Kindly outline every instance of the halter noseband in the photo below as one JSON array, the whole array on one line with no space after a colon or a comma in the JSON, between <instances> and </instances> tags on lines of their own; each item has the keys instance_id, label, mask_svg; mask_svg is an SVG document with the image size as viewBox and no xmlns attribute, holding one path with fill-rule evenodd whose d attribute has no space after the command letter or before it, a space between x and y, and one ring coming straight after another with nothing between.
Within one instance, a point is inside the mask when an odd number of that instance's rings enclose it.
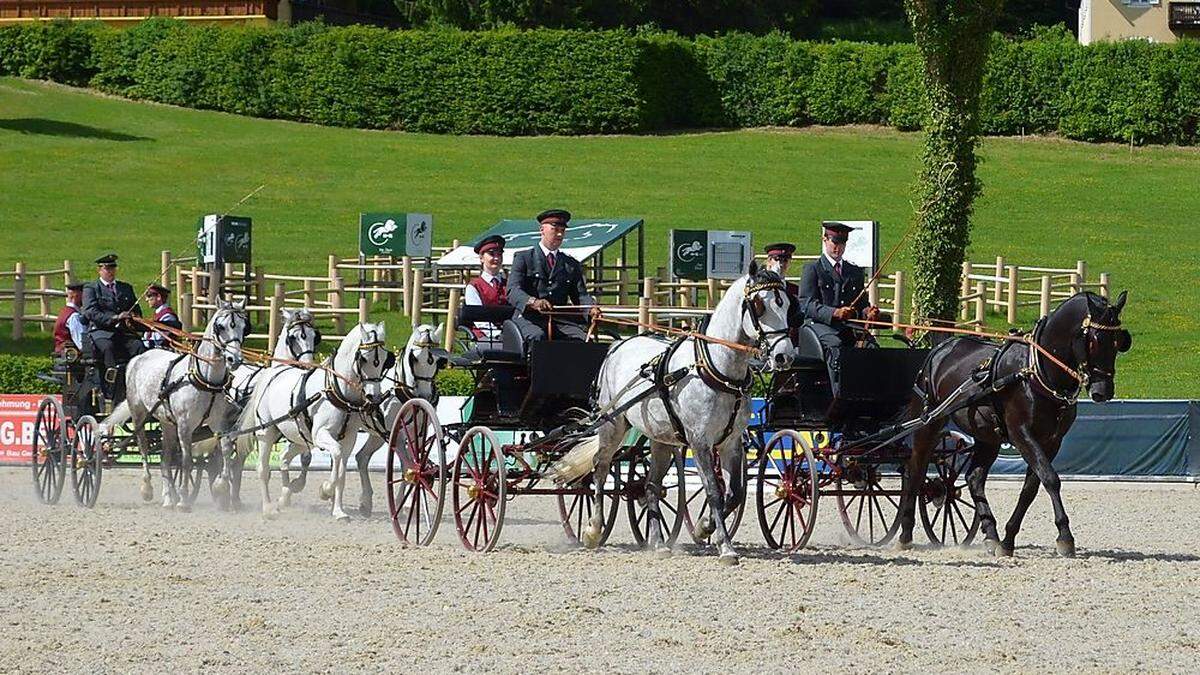
<instances>
[{"instance_id":1,"label":"halter noseband","mask_svg":"<svg viewBox=\"0 0 1200 675\"><path fill-rule=\"evenodd\" d=\"M768 330L763 327L760 320L760 312L757 303L762 301L754 296L758 293L764 291L774 291L776 303L782 305L783 301L780 297L781 292L786 293L786 285L780 280L769 279L752 283L748 282L743 291L742 315L749 313L754 330L758 333L756 339L759 351L764 354L770 352L779 341L787 338L790 332L788 328ZM781 336L775 340L771 340L772 336ZM765 313L765 306L760 309Z\"/></svg>"},{"instance_id":2,"label":"halter noseband","mask_svg":"<svg viewBox=\"0 0 1200 675\"><path fill-rule=\"evenodd\" d=\"M316 332L318 332L311 319L296 319L288 323L285 329L286 332L285 343L294 360L300 361L305 355L315 355L315 347L304 350L298 353L294 345L293 341L299 342L302 338L293 335L291 332L294 328L306 326Z\"/></svg>"}]
</instances>

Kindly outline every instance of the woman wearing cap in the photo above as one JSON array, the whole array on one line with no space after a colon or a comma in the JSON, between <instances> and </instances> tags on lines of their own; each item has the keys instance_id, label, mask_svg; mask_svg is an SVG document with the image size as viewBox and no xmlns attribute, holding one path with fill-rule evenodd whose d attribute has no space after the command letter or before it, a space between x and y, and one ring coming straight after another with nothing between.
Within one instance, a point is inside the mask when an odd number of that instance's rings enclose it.
<instances>
[{"instance_id":1,"label":"woman wearing cap","mask_svg":"<svg viewBox=\"0 0 1200 675\"><path fill-rule=\"evenodd\" d=\"M475 253L479 255L482 267L480 275L470 280L465 289L465 304L480 306L507 306L506 280L503 271L503 263L505 239L499 235L492 235L481 240L474 248ZM486 322L475 322L469 330L475 338L477 346L484 349L498 349L500 345L500 328L494 324Z\"/></svg>"},{"instance_id":2,"label":"woman wearing cap","mask_svg":"<svg viewBox=\"0 0 1200 675\"><path fill-rule=\"evenodd\" d=\"M166 302L170 292L168 288L155 283L148 286L144 296L154 312L153 321L180 330L182 329L182 323L173 310ZM147 330L143 336L143 342L147 348L157 348L168 349L170 344L164 332Z\"/></svg>"}]
</instances>

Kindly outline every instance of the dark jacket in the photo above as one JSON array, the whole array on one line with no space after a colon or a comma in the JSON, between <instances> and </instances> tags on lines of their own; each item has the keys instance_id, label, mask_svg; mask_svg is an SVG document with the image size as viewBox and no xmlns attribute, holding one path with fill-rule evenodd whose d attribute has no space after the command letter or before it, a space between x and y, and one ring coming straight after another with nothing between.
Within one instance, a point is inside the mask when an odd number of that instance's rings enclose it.
<instances>
[{"instance_id":1,"label":"dark jacket","mask_svg":"<svg viewBox=\"0 0 1200 675\"><path fill-rule=\"evenodd\" d=\"M516 253L508 276L507 289L508 303L520 310L524 310L530 298L546 299L556 306L572 304L577 305L590 305L596 302L587 290L581 263L560 250L556 254L555 267L551 273L540 246L536 246Z\"/></svg>"},{"instance_id":2,"label":"dark jacket","mask_svg":"<svg viewBox=\"0 0 1200 675\"><path fill-rule=\"evenodd\" d=\"M844 260L842 262L842 275L835 279L833 268L824 254L820 258L805 265L802 273L799 291L800 304L804 317L818 323L841 328L843 324L833 318L833 310L848 304L858 298L854 305L856 318L862 318L862 312L870 305L866 293L860 295L865 283L864 269Z\"/></svg>"},{"instance_id":3,"label":"dark jacket","mask_svg":"<svg viewBox=\"0 0 1200 675\"><path fill-rule=\"evenodd\" d=\"M116 315L124 311L131 311L134 315L141 316L142 312L135 294L131 285L121 281L114 281L116 298L104 288L103 282L98 279L84 285L82 311L90 326L90 333L99 336L111 337L119 329L132 335L135 331L119 326L115 320Z\"/></svg>"}]
</instances>

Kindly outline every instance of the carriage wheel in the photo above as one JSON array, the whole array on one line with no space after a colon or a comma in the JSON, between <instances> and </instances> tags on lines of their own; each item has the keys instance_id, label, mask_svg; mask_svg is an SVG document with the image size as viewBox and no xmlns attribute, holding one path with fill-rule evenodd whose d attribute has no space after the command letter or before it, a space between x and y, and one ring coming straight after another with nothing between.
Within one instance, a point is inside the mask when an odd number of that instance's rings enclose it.
<instances>
[{"instance_id":1,"label":"carriage wheel","mask_svg":"<svg viewBox=\"0 0 1200 675\"><path fill-rule=\"evenodd\" d=\"M646 502L645 495L650 468L649 452L643 450L645 443L644 437L635 448L629 463L625 488L627 499L627 514L633 535L639 546L645 546L648 541L651 521ZM672 453L672 462L662 481L662 493L659 499L660 513L666 546L674 546L685 520L687 483L682 452L676 451Z\"/></svg>"},{"instance_id":2,"label":"carriage wheel","mask_svg":"<svg viewBox=\"0 0 1200 675\"><path fill-rule=\"evenodd\" d=\"M494 433L486 427L478 426L468 430L462 440L453 466L453 503L456 527L465 549L481 553L491 551L498 542L502 527L507 494L505 457Z\"/></svg>"},{"instance_id":3,"label":"carriage wheel","mask_svg":"<svg viewBox=\"0 0 1200 675\"><path fill-rule=\"evenodd\" d=\"M446 481L445 450L443 432L436 411L431 404L422 399L411 399L402 406L391 430L387 463L387 499L394 533L404 545L424 546L432 543L439 526L445 499Z\"/></svg>"},{"instance_id":4,"label":"carriage wheel","mask_svg":"<svg viewBox=\"0 0 1200 675\"><path fill-rule=\"evenodd\" d=\"M36 417L32 447L32 472L35 491L40 501L45 504L56 504L60 498L65 478L66 464L69 452L67 445L67 421L61 405L55 398L46 397L40 403Z\"/></svg>"},{"instance_id":5,"label":"carriage wheel","mask_svg":"<svg viewBox=\"0 0 1200 675\"><path fill-rule=\"evenodd\" d=\"M860 545L880 546L889 542L899 529L899 497L901 478L897 475L885 475L878 464L855 462L845 467L836 480L836 494L839 512L845 528L853 542Z\"/></svg>"},{"instance_id":6,"label":"carriage wheel","mask_svg":"<svg viewBox=\"0 0 1200 675\"><path fill-rule=\"evenodd\" d=\"M104 457L102 446L96 436L98 423L93 416L84 416L74 426L74 435L71 445L71 476L73 490L77 503L88 508L94 508L100 489Z\"/></svg>"},{"instance_id":7,"label":"carriage wheel","mask_svg":"<svg viewBox=\"0 0 1200 675\"><path fill-rule=\"evenodd\" d=\"M944 429L934 449L933 464L937 475L927 476L919 496L920 513L922 524L930 541L937 545L967 545L975 538L980 525L980 518L970 494L966 479L971 467L972 451L971 444L963 434Z\"/></svg>"},{"instance_id":8,"label":"carriage wheel","mask_svg":"<svg viewBox=\"0 0 1200 675\"><path fill-rule=\"evenodd\" d=\"M687 467L685 461L685 474L690 479L684 483L687 493L684 517L688 531L695 543L700 544L710 543L712 534L707 538L699 538L697 530L698 523L708 514L709 506L707 495L698 468L694 466ZM732 540L740 525L745 508L745 498L735 511L725 516L725 525L728 536ZM748 479L746 463L746 453L743 451L742 468L743 482L748 483ZM722 470L719 476L719 481L722 486L728 478ZM748 440L743 437L743 443L747 444Z\"/></svg>"},{"instance_id":9,"label":"carriage wheel","mask_svg":"<svg viewBox=\"0 0 1200 675\"><path fill-rule=\"evenodd\" d=\"M817 463L810 444L794 430L782 430L775 433L760 457L757 483L756 502L761 531L768 546L792 552L804 547L814 531L819 493L818 488L819 480Z\"/></svg>"},{"instance_id":10,"label":"carriage wheel","mask_svg":"<svg viewBox=\"0 0 1200 675\"><path fill-rule=\"evenodd\" d=\"M556 495L561 523L568 538L574 544L581 544L581 535L595 512L594 474L590 473L584 477L572 483L569 488L586 488L587 492L580 494L560 494ZM623 490L619 460L615 456L611 464L604 492L606 513L603 519L603 527L597 547L602 546L607 540L614 528L620 505L620 500Z\"/></svg>"}]
</instances>

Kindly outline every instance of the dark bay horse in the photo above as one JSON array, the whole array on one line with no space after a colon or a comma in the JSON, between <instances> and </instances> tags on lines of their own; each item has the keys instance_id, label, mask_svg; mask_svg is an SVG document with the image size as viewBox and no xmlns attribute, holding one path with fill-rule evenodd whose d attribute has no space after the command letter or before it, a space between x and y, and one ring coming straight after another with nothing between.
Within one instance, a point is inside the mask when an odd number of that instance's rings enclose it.
<instances>
[{"instance_id":1,"label":"dark bay horse","mask_svg":"<svg viewBox=\"0 0 1200 675\"><path fill-rule=\"evenodd\" d=\"M1060 477L1051 464L1076 416L1076 399L1085 390L1097 403L1113 399L1116 353L1128 351L1133 341L1128 331L1121 327L1119 316L1127 297L1124 291L1113 304L1093 293L1083 291L1070 298L1037 324L1031 339L1060 362L1061 366L1024 341L1010 341L1003 344L971 337L952 338L935 346L919 376L907 419L912 419L935 410L951 398L957 399L913 434L912 453L905 472L900 509L901 530L896 548L905 549L911 547L916 499L925 477L931 449L949 419L975 438L974 455L966 469L967 483L989 548L999 555L1012 556L1015 538L1040 482L1051 498L1058 532L1057 549L1062 556L1074 556L1075 545L1060 494ZM1007 524L1004 541L999 540L995 517L984 494L987 475L1004 441L1014 445L1028 465L1019 500Z\"/></svg>"}]
</instances>

